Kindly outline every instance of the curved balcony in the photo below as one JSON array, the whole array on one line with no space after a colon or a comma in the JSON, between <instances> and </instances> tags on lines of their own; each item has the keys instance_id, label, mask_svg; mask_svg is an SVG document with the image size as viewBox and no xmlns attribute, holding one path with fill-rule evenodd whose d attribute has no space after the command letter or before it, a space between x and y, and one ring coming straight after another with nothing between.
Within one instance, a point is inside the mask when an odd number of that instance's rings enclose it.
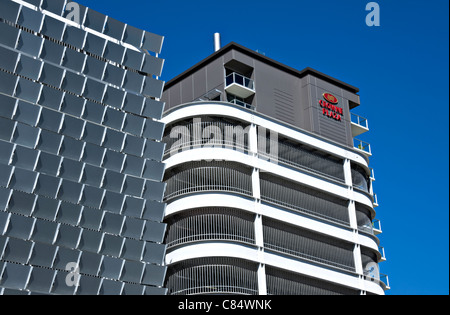
<instances>
[{"instance_id":1,"label":"curved balcony","mask_svg":"<svg viewBox=\"0 0 450 315\"><path fill-rule=\"evenodd\" d=\"M169 267L166 279L166 285L169 295L229 294L246 295L258 295L258 287L257 264L240 259L235 258L217 257L209 257L207 258L201 258L180 262Z\"/></svg>"},{"instance_id":2,"label":"curved balcony","mask_svg":"<svg viewBox=\"0 0 450 315\"><path fill-rule=\"evenodd\" d=\"M252 197L252 169L246 167L237 163L229 162L206 162L194 162L177 167L166 172L166 179L167 185L165 195L165 201L169 201L174 198L188 194L207 192L224 192L235 193L247 196Z\"/></svg>"},{"instance_id":3,"label":"curved balcony","mask_svg":"<svg viewBox=\"0 0 450 315\"><path fill-rule=\"evenodd\" d=\"M186 211L182 213L169 217L166 221L168 225L166 240L168 250L180 245L203 241L209 241L218 240L236 242L254 245L255 241L254 214L244 212L241 210L229 208L200 208Z\"/></svg>"}]
</instances>

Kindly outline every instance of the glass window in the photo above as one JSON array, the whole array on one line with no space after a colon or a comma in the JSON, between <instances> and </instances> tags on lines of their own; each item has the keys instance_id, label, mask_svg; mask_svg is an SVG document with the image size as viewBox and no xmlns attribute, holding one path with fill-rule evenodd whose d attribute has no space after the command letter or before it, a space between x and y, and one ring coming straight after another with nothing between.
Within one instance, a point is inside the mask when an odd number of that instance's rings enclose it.
<instances>
[{"instance_id":1,"label":"glass window","mask_svg":"<svg viewBox=\"0 0 450 315\"><path fill-rule=\"evenodd\" d=\"M78 245L79 239L81 233L81 229L80 228L62 224L59 229L55 244L59 246L65 247L68 248L74 248ZM57 255L59 256L63 253L61 253L61 247L60 250ZM64 271L65 269L65 264L63 268ZM77 260L73 260L71 261L75 261Z\"/></svg>"},{"instance_id":2,"label":"glass window","mask_svg":"<svg viewBox=\"0 0 450 315\"><path fill-rule=\"evenodd\" d=\"M20 264L26 264L31 253L32 246L32 242L25 241L22 236L21 239L9 238L7 245L5 250L3 259L9 261L14 262Z\"/></svg>"},{"instance_id":3,"label":"glass window","mask_svg":"<svg viewBox=\"0 0 450 315\"><path fill-rule=\"evenodd\" d=\"M13 133L15 126L16 123L14 121L0 117L0 138L1 140L10 141L12 133Z\"/></svg>"},{"instance_id":4,"label":"glass window","mask_svg":"<svg viewBox=\"0 0 450 315\"><path fill-rule=\"evenodd\" d=\"M161 161L165 146L166 145L162 142L156 142L151 140L147 140L146 143L143 155L145 158L157 161Z\"/></svg>"},{"instance_id":5,"label":"glass window","mask_svg":"<svg viewBox=\"0 0 450 315\"><path fill-rule=\"evenodd\" d=\"M52 267L56 252L57 248L56 246L45 244L39 243L35 243L33 249L30 260L30 265L36 266L40 266L50 268Z\"/></svg>"},{"instance_id":6,"label":"glass window","mask_svg":"<svg viewBox=\"0 0 450 315\"><path fill-rule=\"evenodd\" d=\"M80 273L92 275L96 276L99 272L100 266L102 259L102 255L85 251L85 252L82 253L80 260ZM83 231L82 240L83 238L84 233ZM81 284L80 282L80 286L81 288Z\"/></svg>"},{"instance_id":7,"label":"glass window","mask_svg":"<svg viewBox=\"0 0 450 315\"><path fill-rule=\"evenodd\" d=\"M124 260L116 258L110 257L105 256L102 262L102 264L100 270L100 276L105 278L118 280L120 276L123 267L124 261Z\"/></svg>"},{"instance_id":8,"label":"glass window","mask_svg":"<svg viewBox=\"0 0 450 315\"><path fill-rule=\"evenodd\" d=\"M14 147L14 144L8 142L0 141L0 164L4 164L7 165L11 162L10 161Z\"/></svg>"},{"instance_id":9,"label":"glass window","mask_svg":"<svg viewBox=\"0 0 450 315\"><path fill-rule=\"evenodd\" d=\"M140 239L142 234L145 222L146 221L134 218L130 218L128 216L125 220L125 222L122 230L121 235L128 238Z\"/></svg>"},{"instance_id":10,"label":"glass window","mask_svg":"<svg viewBox=\"0 0 450 315\"><path fill-rule=\"evenodd\" d=\"M55 66L47 63L45 63L42 70L39 80L40 81L49 85L59 88L61 85L62 80L64 73L64 69Z\"/></svg>"}]
</instances>

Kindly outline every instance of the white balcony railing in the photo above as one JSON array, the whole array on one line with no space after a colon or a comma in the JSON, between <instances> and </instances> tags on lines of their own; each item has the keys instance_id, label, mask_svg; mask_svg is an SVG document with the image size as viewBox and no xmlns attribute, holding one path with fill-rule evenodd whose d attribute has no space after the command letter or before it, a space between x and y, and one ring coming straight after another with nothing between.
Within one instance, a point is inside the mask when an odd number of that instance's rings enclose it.
<instances>
[{"instance_id":1,"label":"white balcony railing","mask_svg":"<svg viewBox=\"0 0 450 315\"><path fill-rule=\"evenodd\" d=\"M240 97L244 99L254 94L255 94L255 85L253 80L242 75L234 72L225 77L225 90L229 93L236 96Z\"/></svg>"},{"instance_id":2,"label":"white balcony railing","mask_svg":"<svg viewBox=\"0 0 450 315\"><path fill-rule=\"evenodd\" d=\"M371 154L372 156L371 149L371 145L368 143L364 141L354 138L354 148L362 151L366 154L370 156Z\"/></svg>"}]
</instances>

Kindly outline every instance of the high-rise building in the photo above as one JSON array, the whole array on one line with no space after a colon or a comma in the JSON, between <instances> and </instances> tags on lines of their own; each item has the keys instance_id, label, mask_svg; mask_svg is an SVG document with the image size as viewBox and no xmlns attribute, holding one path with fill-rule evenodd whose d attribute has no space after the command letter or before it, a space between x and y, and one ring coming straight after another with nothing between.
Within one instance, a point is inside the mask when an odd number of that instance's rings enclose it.
<instances>
[{"instance_id":1,"label":"high-rise building","mask_svg":"<svg viewBox=\"0 0 450 315\"><path fill-rule=\"evenodd\" d=\"M166 205L162 201L165 185L162 181L165 166L161 162L165 145L161 142L164 126L161 120L164 104L160 99L164 84L159 79L164 61L158 57L162 47L163 37L136 28L70 1L62 0L0 0L0 294L166 294L163 286L166 270L164 259L166 247L163 243L166 225L162 222Z\"/></svg>"},{"instance_id":2,"label":"high-rise building","mask_svg":"<svg viewBox=\"0 0 450 315\"><path fill-rule=\"evenodd\" d=\"M163 121L166 125L163 141L167 143L163 160L166 164L165 179L167 186L165 194L167 231L165 240L167 247L166 262L168 266L166 285L169 294L250 294L271 295L308 294L383 295L389 287L387 276L380 273L379 265L386 257L377 237L381 230L380 222L375 218L376 196L373 191L374 172L369 166L370 145L355 138L369 130L367 120L351 112L361 104L357 88L310 68L299 71L237 44L230 43L205 59L166 83L162 99L166 104Z\"/></svg>"}]
</instances>

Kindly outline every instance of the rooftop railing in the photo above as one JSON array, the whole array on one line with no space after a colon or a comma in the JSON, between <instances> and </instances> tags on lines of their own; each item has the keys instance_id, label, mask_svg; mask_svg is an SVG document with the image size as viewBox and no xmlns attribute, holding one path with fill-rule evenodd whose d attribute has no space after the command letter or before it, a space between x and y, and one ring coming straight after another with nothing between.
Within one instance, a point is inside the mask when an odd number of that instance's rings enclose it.
<instances>
[{"instance_id":1,"label":"rooftop railing","mask_svg":"<svg viewBox=\"0 0 450 315\"><path fill-rule=\"evenodd\" d=\"M356 114L352 113L351 114L351 122L356 124L364 128L369 129L368 122L369 121L365 118Z\"/></svg>"}]
</instances>

